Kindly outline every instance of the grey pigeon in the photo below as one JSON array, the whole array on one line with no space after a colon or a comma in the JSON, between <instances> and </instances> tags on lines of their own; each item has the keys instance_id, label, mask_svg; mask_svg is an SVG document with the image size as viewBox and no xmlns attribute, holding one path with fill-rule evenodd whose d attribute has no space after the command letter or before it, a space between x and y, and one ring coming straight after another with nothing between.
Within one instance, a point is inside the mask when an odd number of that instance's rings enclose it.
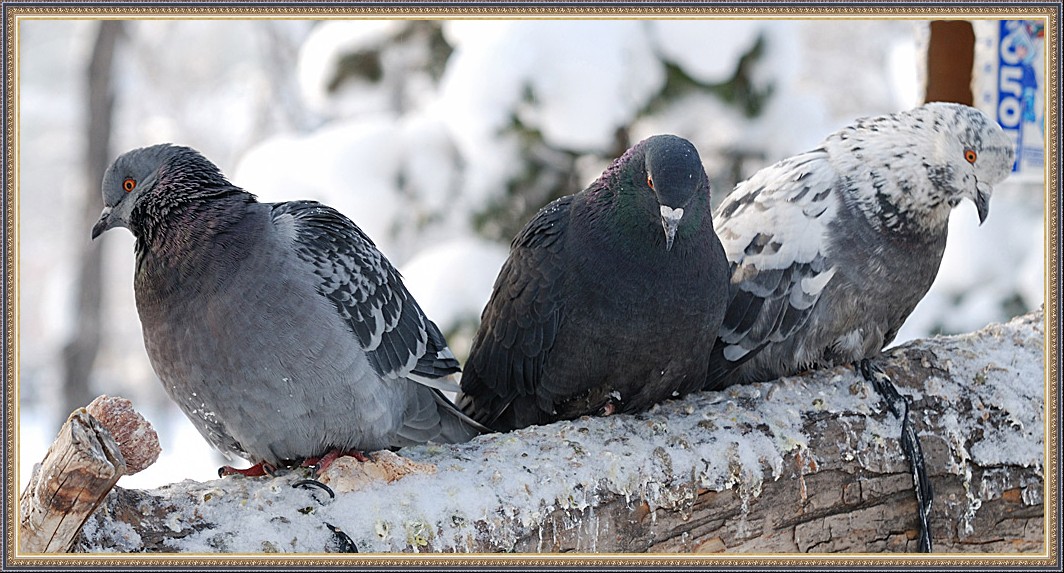
<instances>
[{"instance_id":1,"label":"grey pigeon","mask_svg":"<svg viewBox=\"0 0 1064 573\"><path fill-rule=\"evenodd\" d=\"M818 148L772 164L737 186L715 211L718 231L732 267L731 298L714 352L713 367L706 387L715 389L736 382L765 381L813 367L838 365L876 356L896 335L900 326L929 289L937 274L945 245L949 212L965 197L975 202L981 222L988 214L992 186L1008 176L1014 158L1011 141L983 112L960 104L932 103L908 111L861 120L829 136Z\"/></svg>"},{"instance_id":2,"label":"grey pigeon","mask_svg":"<svg viewBox=\"0 0 1064 573\"><path fill-rule=\"evenodd\" d=\"M479 431L439 390L458 390L452 376L460 370L439 329L424 314L402 283L399 273L356 225L334 209L313 201L265 203L227 181L218 168L193 149L165 144L130 151L116 159L104 176L102 191L105 207L91 237L117 226L127 227L136 238L135 296L148 356L165 389L211 445L228 455L232 453L256 463L255 467L272 466L351 451L366 451L429 442L462 442Z\"/></svg>"},{"instance_id":3,"label":"grey pigeon","mask_svg":"<svg viewBox=\"0 0 1064 573\"><path fill-rule=\"evenodd\" d=\"M720 236L732 266L730 301L712 357L706 388L715 389L739 382L766 381L812 368L859 362L862 373L887 395L891 409L903 417L903 444L916 464L920 446L907 422L907 403L898 408L900 398L889 379L867 362L893 340L902 324L935 280L947 238L947 224L951 209L967 198L975 203L981 223L987 217L992 186L1008 176L1014 159L1013 145L997 125L979 110L959 104L930 103L909 111L863 119L827 137L819 147L767 167L736 187L715 212Z\"/></svg>"},{"instance_id":4,"label":"grey pigeon","mask_svg":"<svg viewBox=\"0 0 1064 573\"><path fill-rule=\"evenodd\" d=\"M479 422L501 431L585 415L639 412L663 400L699 389L706 376L709 361L705 349L712 345L724 313L728 267L723 250L712 226L709 183L696 149L689 141L669 134L646 139L629 149L584 191L558 199L542 209L513 240L510 254L496 281L464 370L459 405Z\"/></svg>"}]
</instances>

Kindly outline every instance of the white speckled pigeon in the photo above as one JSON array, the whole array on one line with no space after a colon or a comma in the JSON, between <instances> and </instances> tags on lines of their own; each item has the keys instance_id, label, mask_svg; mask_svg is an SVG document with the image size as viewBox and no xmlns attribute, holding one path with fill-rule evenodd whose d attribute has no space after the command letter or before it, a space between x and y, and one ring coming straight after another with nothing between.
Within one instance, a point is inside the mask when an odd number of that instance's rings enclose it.
<instances>
[{"instance_id":1,"label":"white speckled pigeon","mask_svg":"<svg viewBox=\"0 0 1064 573\"><path fill-rule=\"evenodd\" d=\"M498 277L465 366L459 405L479 422L501 431L585 415L641 411L660 401L698 389L707 375L708 356L704 349L712 345L724 313L728 265L712 224L709 183L696 149L688 140L663 134L646 139L629 149L584 191L558 199L541 210L514 239L509 256Z\"/></svg>"},{"instance_id":2,"label":"white speckled pigeon","mask_svg":"<svg viewBox=\"0 0 1064 573\"><path fill-rule=\"evenodd\" d=\"M714 213L722 242L732 265L732 298L721 330L708 387L715 388L735 382L768 380L812 367L846 363L874 356L890 341L935 279L946 242L948 215L964 197L975 202L981 222L987 216L992 186L1007 177L1013 161L1012 145L1001 129L982 112L959 104L931 103L906 112L860 120L828 137L818 148L769 166L737 186Z\"/></svg>"},{"instance_id":3,"label":"white speckled pigeon","mask_svg":"<svg viewBox=\"0 0 1064 573\"><path fill-rule=\"evenodd\" d=\"M472 438L479 430L439 392L458 389L451 376L460 370L439 329L426 317L402 283L399 273L356 225L334 209L313 201L258 203L254 196L228 182L218 168L193 149L165 144L130 151L116 159L103 178L104 212L92 231L93 239L114 226L127 227L136 237L135 295L149 359L169 394L213 447L257 463L249 470L222 469L256 476L265 467L321 457L329 461L342 452L380 449L433 441L454 443Z\"/></svg>"},{"instance_id":4,"label":"white speckled pigeon","mask_svg":"<svg viewBox=\"0 0 1064 573\"><path fill-rule=\"evenodd\" d=\"M909 111L861 120L829 136L819 147L769 166L738 186L715 211L719 234L732 266L730 303L715 347L706 388L715 389L734 383L770 380L810 368L862 361L877 356L931 286L937 274L946 241L949 213L965 197L975 202L981 222L987 217L992 186L1008 176L1014 159L1012 145L1001 129L979 110L958 104L930 103ZM896 391L883 374L864 362L860 370L886 394L897 414Z\"/></svg>"}]
</instances>

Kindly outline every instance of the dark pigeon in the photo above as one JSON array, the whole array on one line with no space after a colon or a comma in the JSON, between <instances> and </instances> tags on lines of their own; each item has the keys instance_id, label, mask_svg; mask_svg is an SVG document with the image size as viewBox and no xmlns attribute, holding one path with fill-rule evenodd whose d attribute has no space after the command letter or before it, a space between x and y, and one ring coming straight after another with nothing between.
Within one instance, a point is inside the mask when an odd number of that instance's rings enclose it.
<instances>
[{"instance_id":1,"label":"dark pigeon","mask_svg":"<svg viewBox=\"0 0 1064 573\"><path fill-rule=\"evenodd\" d=\"M712 357L706 388L717 389L736 383L771 380L812 368L859 362L861 372L887 394L892 411L908 410L888 378L868 363L889 343L936 278L946 242L948 216L965 197L975 203L981 223L987 217L992 186L1008 176L1014 159L1013 145L998 125L977 109L957 104L932 103L905 112L863 119L829 136L818 148L771 165L739 185L720 205L714 215L732 268L730 301ZM914 433L912 448L919 450Z\"/></svg>"},{"instance_id":2,"label":"dark pigeon","mask_svg":"<svg viewBox=\"0 0 1064 573\"><path fill-rule=\"evenodd\" d=\"M251 194L229 183L217 167L191 148L163 144L131 151L116 159L103 180L104 209L91 237L117 226L128 228L136 238L135 296L148 356L164 387L206 439L218 450L271 466L345 452L375 450L428 442L464 442L478 433L477 427L440 393L459 389L453 379L460 368L438 328L427 318L402 283L399 273L356 225L334 209L313 201L259 203Z\"/></svg>"},{"instance_id":3,"label":"dark pigeon","mask_svg":"<svg viewBox=\"0 0 1064 573\"><path fill-rule=\"evenodd\" d=\"M584 191L559 199L544 207L513 240L510 256L502 268L481 319L462 378L462 391L458 403L477 421L501 431L593 414L631 413L700 388L709 368L706 348L713 344L726 302L728 266L723 250L712 226L709 183L696 149L688 140L664 134L644 140L627 151Z\"/></svg>"}]
</instances>

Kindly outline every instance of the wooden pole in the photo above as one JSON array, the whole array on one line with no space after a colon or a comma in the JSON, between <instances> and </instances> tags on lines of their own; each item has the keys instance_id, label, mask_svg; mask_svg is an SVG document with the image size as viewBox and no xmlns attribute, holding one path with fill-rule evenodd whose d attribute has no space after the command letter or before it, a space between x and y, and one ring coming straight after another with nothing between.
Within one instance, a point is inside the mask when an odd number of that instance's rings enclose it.
<instances>
[{"instance_id":1,"label":"wooden pole","mask_svg":"<svg viewBox=\"0 0 1064 573\"><path fill-rule=\"evenodd\" d=\"M927 63L927 86L925 96L925 102L941 101L973 105L972 79L975 39L973 28L970 22L959 20L931 21Z\"/></svg>"}]
</instances>

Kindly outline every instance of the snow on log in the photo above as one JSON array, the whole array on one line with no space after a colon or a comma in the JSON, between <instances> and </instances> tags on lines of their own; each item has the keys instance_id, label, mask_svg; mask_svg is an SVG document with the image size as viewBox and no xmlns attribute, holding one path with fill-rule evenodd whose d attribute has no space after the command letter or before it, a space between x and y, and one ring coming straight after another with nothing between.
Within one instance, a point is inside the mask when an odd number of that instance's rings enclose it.
<instances>
[{"instance_id":1,"label":"snow on log","mask_svg":"<svg viewBox=\"0 0 1064 573\"><path fill-rule=\"evenodd\" d=\"M917 518L912 479L899 445L900 425L873 390L852 368L841 367L770 382L699 394L662 404L643 414L588 418L480 437L465 445L424 445L399 451L417 470L363 483L333 497L318 487L292 487L307 475L301 470L270 478L231 477L207 482L184 481L146 492L116 488L85 525L74 551L290 553L364 552L667 552L671 553L904 552L915 550ZM912 412L934 487L932 533L936 552L1040 553L1044 551L1043 458L1045 391L1043 313L1036 312L965 335L917 340L887 353L877 362L913 400Z\"/></svg>"}]
</instances>

